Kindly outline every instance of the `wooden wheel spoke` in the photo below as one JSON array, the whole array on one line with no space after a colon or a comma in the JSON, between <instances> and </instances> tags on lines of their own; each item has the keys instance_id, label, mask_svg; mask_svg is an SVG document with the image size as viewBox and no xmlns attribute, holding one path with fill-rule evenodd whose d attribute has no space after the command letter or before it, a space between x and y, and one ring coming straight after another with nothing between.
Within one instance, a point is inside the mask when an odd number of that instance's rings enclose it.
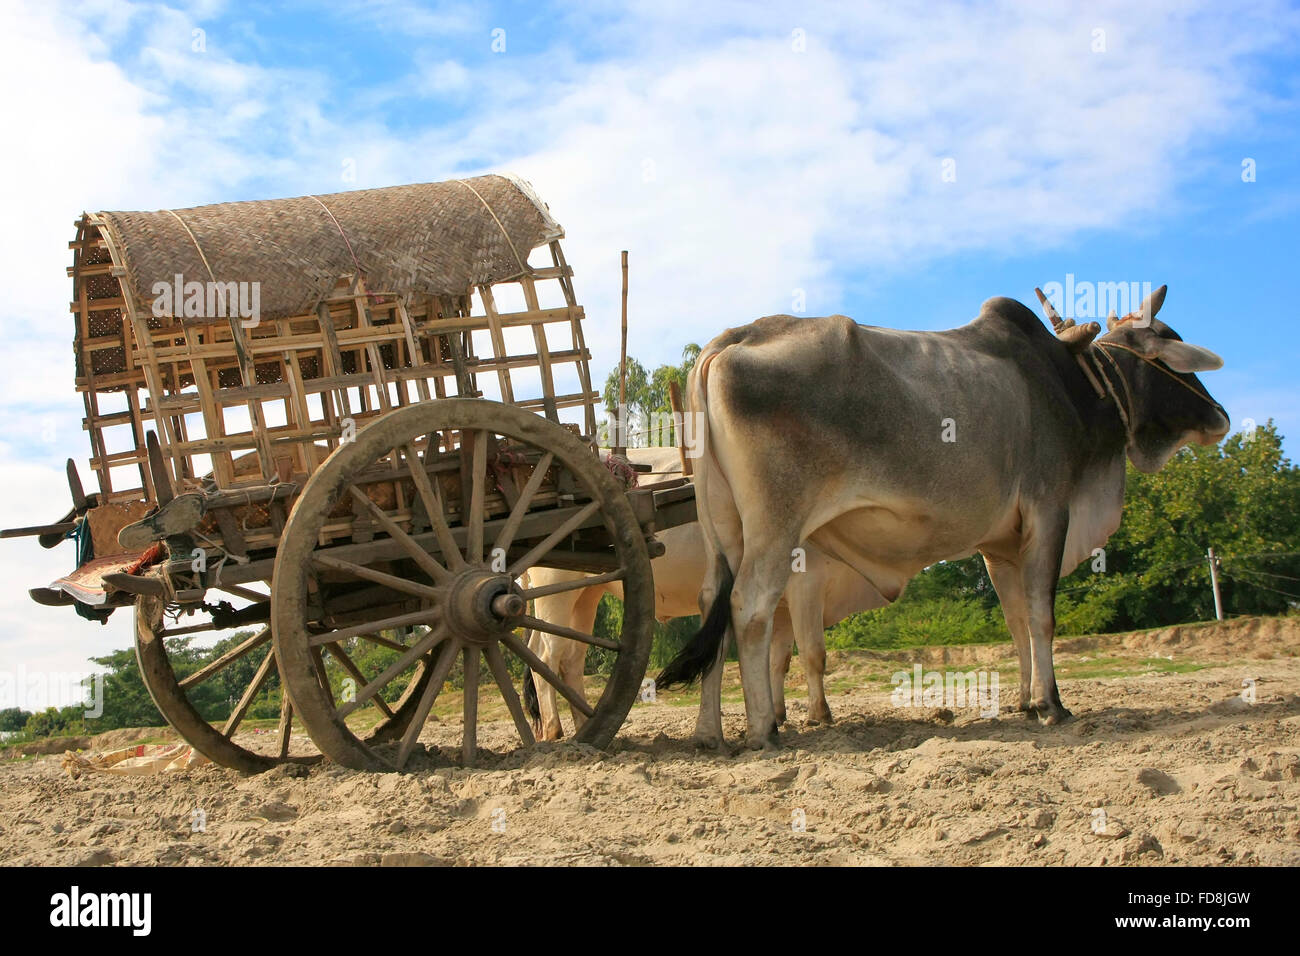
<instances>
[{"instance_id":1,"label":"wooden wheel spoke","mask_svg":"<svg viewBox=\"0 0 1300 956\"><path fill-rule=\"evenodd\" d=\"M440 593L436 588L360 565L322 553L312 555L312 562L315 567L348 573L355 577L377 583L402 592L435 600L440 597Z\"/></svg>"},{"instance_id":2,"label":"wooden wheel spoke","mask_svg":"<svg viewBox=\"0 0 1300 956\"><path fill-rule=\"evenodd\" d=\"M411 722L403 735L396 762L397 768L403 767L421 732L430 711L454 663L456 656L462 648L459 639L453 639L444 648L425 687Z\"/></svg>"},{"instance_id":3,"label":"wooden wheel spoke","mask_svg":"<svg viewBox=\"0 0 1300 956\"><path fill-rule=\"evenodd\" d=\"M274 649L272 647L267 653L250 683L226 722L222 732L226 738L230 738L242 721L247 711L269 677L272 669L275 664Z\"/></svg>"},{"instance_id":4,"label":"wooden wheel spoke","mask_svg":"<svg viewBox=\"0 0 1300 956\"><path fill-rule=\"evenodd\" d=\"M319 646L336 641L341 641L356 637L366 638L375 632L412 624L427 624L435 622L441 617L442 611L440 607L434 606L405 614L313 635L309 642L311 646Z\"/></svg>"},{"instance_id":5,"label":"wooden wheel spoke","mask_svg":"<svg viewBox=\"0 0 1300 956\"><path fill-rule=\"evenodd\" d=\"M350 484L348 489L355 501L363 505L381 526L434 581L443 582L450 580L451 576L450 572L427 552L382 509L361 490Z\"/></svg>"},{"instance_id":6,"label":"wooden wheel spoke","mask_svg":"<svg viewBox=\"0 0 1300 956\"><path fill-rule=\"evenodd\" d=\"M290 747L293 712L293 708L286 689L282 685L281 690L282 699L281 704L281 712L278 730L280 743L280 751L279 756L282 761L288 758Z\"/></svg>"},{"instance_id":7,"label":"wooden wheel spoke","mask_svg":"<svg viewBox=\"0 0 1300 956\"><path fill-rule=\"evenodd\" d=\"M524 571L537 564L539 560L555 548L575 530L600 509L600 501L593 501L573 514L573 515L525 555L512 564L508 572L512 577L516 577Z\"/></svg>"},{"instance_id":8,"label":"wooden wheel spoke","mask_svg":"<svg viewBox=\"0 0 1300 956\"><path fill-rule=\"evenodd\" d=\"M477 752L477 721L480 663L481 659L479 647L467 644L464 653L463 733L462 740L462 761L464 766L473 765Z\"/></svg>"},{"instance_id":9,"label":"wooden wheel spoke","mask_svg":"<svg viewBox=\"0 0 1300 956\"><path fill-rule=\"evenodd\" d=\"M533 671L549 683L576 709L589 718L593 716L595 712L582 696L558 677L551 668L538 657L511 632L502 639L505 644L531 667Z\"/></svg>"},{"instance_id":10,"label":"wooden wheel spoke","mask_svg":"<svg viewBox=\"0 0 1300 956\"><path fill-rule=\"evenodd\" d=\"M499 549L504 553L508 552L519 527L554 460L554 452L546 452L536 466L521 492L504 525L499 532L494 545L494 550Z\"/></svg>"},{"instance_id":11,"label":"wooden wheel spoke","mask_svg":"<svg viewBox=\"0 0 1300 956\"><path fill-rule=\"evenodd\" d=\"M482 563L483 557L486 481L486 457L489 435L484 431L474 432L472 455L472 486L467 524L467 538L466 559L472 563Z\"/></svg>"},{"instance_id":12,"label":"wooden wheel spoke","mask_svg":"<svg viewBox=\"0 0 1300 956\"><path fill-rule=\"evenodd\" d=\"M339 719L344 718L362 706L406 668L410 666L426 652L438 644L447 636L445 630L437 629L429 632L373 680L357 690L354 700L343 704L337 711Z\"/></svg>"},{"instance_id":13,"label":"wooden wheel spoke","mask_svg":"<svg viewBox=\"0 0 1300 956\"><path fill-rule=\"evenodd\" d=\"M311 646L309 650L314 662L314 668L318 683L326 698L332 702L334 698L334 694L325 663L321 646Z\"/></svg>"},{"instance_id":14,"label":"wooden wheel spoke","mask_svg":"<svg viewBox=\"0 0 1300 956\"><path fill-rule=\"evenodd\" d=\"M158 636L163 639L178 637L198 633L208 632L220 630L215 624L209 623L194 625L161 630Z\"/></svg>"},{"instance_id":15,"label":"wooden wheel spoke","mask_svg":"<svg viewBox=\"0 0 1300 956\"><path fill-rule=\"evenodd\" d=\"M464 560L452 533L446 522L441 496L433 486L423 462L408 442L403 448L403 456L406 460L408 470L424 505L431 526L434 531L444 558L453 569L463 566ZM426 448L426 457L437 444L432 442Z\"/></svg>"},{"instance_id":16,"label":"wooden wheel spoke","mask_svg":"<svg viewBox=\"0 0 1300 956\"><path fill-rule=\"evenodd\" d=\"M337 642L332 642L324 646L338 659L340 665L344 667L357 683L358 688L364 686L367 682L365 676ZM391 718L395 716L392 710L382 697L376 695L375 704L387 717Z\"/></svg>"},{"instance_id":17,"label":"wooden wheel spoke","mask_svg":"<svg viewBox=\"0 0 1300 956\"><path fill-rule=\"evenodd\" d=\"M612 650L621 650L621 644L616 641L584 632L562 625L554 624L532 616L525 615L518 619L519 624L554 635Z\"/></svg>"},{"instance_id":18,"label":"wooden wheel spoke","mask_svg":"<svg viewBox=\"0 0 1300 956\"><path fill-rule=\"evenodd\" d=\"M266 603L270 601L270 595L266 594L247 588L236 585L228 584L219 584L214 587L222 591L255 603Z\"/></svg>"},{"instance_id":19,"label":"wooden wheel spoke","mask_svg":"<svg viewBox=\"0 0 1300 956\"><path fill-rule=\"evenodd\" d=\"M202 682L259 646L271 639L271 628L267 626L241 643L178 682L180 687L184 690Z\"/></svg>"},{"instance_id":20,"label":"wooden wheel spoke","mask_svg":"<svg viewBox=\"0 0 1300 956\"><path fill-rule=\"evenodd\" d=\"M528 600L570 591L583 589L601 584L624 580L625 571L620 569L615 571L597 575L583 576L570 581L564 581L535 588L525 589L521 592L521 596Z\"/></svg>"},{"instance_id":21,"label":"wooden wheel spoke","mask_svg":"<svg viewBox=\"0 0 1300 956\"><path fill-rule=\"evenodd\" d=\"M386 638L378 634L362 634L356 636L358 639L367 641L394 650L401 652L405 652L409 649L410 645L406 644ZM409 630L409 627L405 628L400 628L397 630Z\"/></svg>"},{"instance_id":22,"label":"wooden wheel spoke","mask_svg":"<svg viewBox=\"0 0 1300 956\"><path fill-rule=\"evenodd\" d=\"M485 652L491 674L500 691L513 720L522 742L527 746L533 745L535 740L530 723L515 689L504 658L496 643L487 644Z\"/></svg>"}]
</instances>

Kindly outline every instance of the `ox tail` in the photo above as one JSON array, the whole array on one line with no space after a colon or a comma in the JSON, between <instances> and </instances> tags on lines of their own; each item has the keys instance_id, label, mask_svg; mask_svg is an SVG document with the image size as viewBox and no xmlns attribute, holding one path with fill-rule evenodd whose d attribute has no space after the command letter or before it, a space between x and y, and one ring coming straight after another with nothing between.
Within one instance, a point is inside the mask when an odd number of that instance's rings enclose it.
<instances>
[{"instance_id":1,"label":"ox tail","mask_svg":"<svg viewBox=\"0 0 1300 956\"><path fill-rule=\"evenodd\" d=\"M700 629L669 663L655 680L655 687L666 689L676 686L688 685L706 674L716 663L730 623L730 600L734 579L726 561L719 558L719 588L713 603Z\"/></svg>"},{"instance_id":2,"label":"ox tail","mask_svg":"<svg viewBox=\"0 0 1300 956\"><path fill-rule=\"evenodd\" d=\"M533 678L533 673L530 666L525 665L522 689L523 705L528 715L535 721L540 721L541 715L539 700Z\"/></svg>"},{"instance_id":3,"label":"ox tail","mask_svg":"<svg viewBox=\"0 0 1300 956\"><path fill-rule=\"evenodd\" d=\"M525 662L523 680L521 689L523 705L527 714L536 722L540 722L541 717L540 704L533 676L532 667ZM523 635L523 643L530 648L535 631L529 628Z\"/></svg>"}]
</instances>

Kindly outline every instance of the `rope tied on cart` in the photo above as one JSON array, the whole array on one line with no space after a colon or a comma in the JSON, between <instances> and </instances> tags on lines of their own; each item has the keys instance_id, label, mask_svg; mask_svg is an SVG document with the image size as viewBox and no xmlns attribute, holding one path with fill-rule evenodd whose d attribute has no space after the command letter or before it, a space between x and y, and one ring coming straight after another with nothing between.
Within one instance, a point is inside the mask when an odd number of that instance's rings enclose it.
<instances>
[{"instance_id":1,"label":"rope tied on cart","mask_svg":"<svg viewBox=\"0 0 1300 956\"><path fill-rule=\"evenodd\" d=\"M520 268L520 274L528 273L529 269L519 254L514 242L509 233L495 212L477 189L465 180L455 180L470 190L480 201L485 209L492 217L500 229Z\"/></svg>"},{"instance_id":2,"label":"rope tied on cart","mask_svg":"<svg viewBox=\"0 0 1300 956\"><path fill-rule=\"evenodd\" d=\"M511 478L511 468L527 465L529 460L525 454L508 450L498 450L489 461L489 476L494 483L495 492L505 494L507 480Z\"/></svg>"},{"instance_id":3,"label":"rope tied on cart","mask_svg":"<svg viewBox=\"0 0 1300 956\"><path fill-rule=\"evenodd\" d=\"M638 474L629 459L623 456L611 454L605 458L603 463L612 475L622 483L626 490L638 487Z\"/></svg>"},{"instance_id":4,"label":"rope tied on cart","mask_svg":"<svg viewBox=\"0 0 1300 956\"><path fill-rule=\"evenodd\" d=\"M317 195L311 195L307 197L318 203L336 227L346 246L356 268L356 275L364 281L365 271L359 262L349 238L339 221L325 203ZM380 297L367 289L367 296L374 305L379 302Z\"/></svg>"},{"instance_id":5,"label":"rope tied on cart","mask_svg":"<svg viewBox=\"0 0 1300 956\"><path fill-rule=\"evenodd\" d=\"M185 231L193 243L195 248L209 275L210 280L214 283L216 282L215 274L197 238L191 228L179 214L173 210L167 208L166 212L175 218Z\"/></svg>"}]
</instances>

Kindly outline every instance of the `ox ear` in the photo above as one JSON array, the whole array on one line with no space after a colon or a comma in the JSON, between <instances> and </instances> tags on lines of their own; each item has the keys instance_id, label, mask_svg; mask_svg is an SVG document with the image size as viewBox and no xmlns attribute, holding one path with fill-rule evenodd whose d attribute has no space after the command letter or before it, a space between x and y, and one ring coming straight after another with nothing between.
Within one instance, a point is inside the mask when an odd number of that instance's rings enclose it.
<instances>
[{"instance_id":1,"label":"ox ear","mask_svg":"<svg viewBox=\"0 0 1300 956\"><path fill-rule=\"evenodd\" d=\"M1175 372L1188 373L1216 370L1222 367L1224 361L1217 354L1203 347L1172 339L1157 338L1154 353L1151 357L1159 359Z\"/></svg>"}]
</instances>

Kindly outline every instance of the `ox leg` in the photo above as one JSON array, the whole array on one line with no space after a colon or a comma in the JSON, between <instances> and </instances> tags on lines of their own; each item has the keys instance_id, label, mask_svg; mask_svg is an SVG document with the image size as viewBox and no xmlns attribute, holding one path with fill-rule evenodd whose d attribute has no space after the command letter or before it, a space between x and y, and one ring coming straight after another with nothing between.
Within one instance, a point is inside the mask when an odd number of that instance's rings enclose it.
<instances>
[{"instance_id":1,"label":"ox leg","mask_svg":"<svg viewBox=\"0 0 1300 956\"><path fill-rule=\"evenodd\" d=\"M1031 694L1032 661L1028 606L1023 584L1021 567L1009 561L985 554L984 560L992 583L999 598L1006 622L1013 639L1019 662L1019 711L1035 714L1030 704Z\"/></svg>"},{"instance_id":2,"label":"ox leg","mask_svg":"<svg viewBox=\"0 0 1300 956\"><path fill-rule=\"evenodd\" d=\"M808 686L809 720L815 723L833 723L833 718L825 695L824 682L826 653L824 635L824 601L826 581L815 567L805 572L793 575L786 591L794 637Z\"/></svg>"},{"instance_id":3,"label":"ox leg","mask_svg":"<svg viewBox=\"0 0 1300 956\"><path fill-rule=\"evenodd\" d=\"M791 573L789 557L793 544L762 549L747 547L733 591L731 604L733 628L736 636L747 722L745 745L751 749L765 749L777 746L779 742L773 709L769 662L773 616Z\"/></svg>"},{"instance_id":4,"label":"ox leg","mask_svg":"<svg viewBox=\"0 0 1300 956\"><path fill-rule=\"evenodd\" d=\"M834 720L825 694L824 681L826 655L824 633L821 622L819 613L812 631L800 631L797 640L801 663L804 669L808 685L809 699L809 719L815 723L832 724Z\"/></svg>"},{"instance_id":5,"label":"ox leg","mask_svg":"<svg viewBox=\"0 0 1300 956\"><path fill-rule=\"evenodd\" d=\"M559 717L557 695L554 687L535 672L532 676L538 699L539 717L533 721L533 729L536 739L540 741L553 741L563 738L563 729ZM535 632L528 646L555 672L558 662L557 649L554 645L561 639L539 632Z\"/></svg>"},{"instance_id":6,"label":"ox leg","mask_svg":"<svg viewBox=\"0 0 1300 956\"><path fill-rule=\"evenodd\" d=\"M698 748L725 751L722 725L721 704L722 688L725 660L730 638L730 627L719 647L718 654L712 667L701 677L701 698L694 739Z\"/></svg>"},{"instance_id":7,"label":"ox leg","mask_svg":"<svg viewBox=\"0 0 1300 956\"><path fill-rule=\"evenodd\" d=\"M534 603L534 615L541 620L590 632L600 595L599 589L589 588L540 597ZM582 693L582 674L586 645L537 630L529 646L565 683ZM540 719L535 722L534 733L538 740L549 741L561 739L564 733L559 714L558 696L554 687L540 676L533 674L534 684L537 691ZM558 574L547 569L534 571L534 578L540 584L580 577L580 575ZM574 711L575 723L578 727L579 712Z\"/></svg>"},{"instance_id":8,"label":"ox leg","mask_svg":"<svg viewBox=\"0 0 1300 956\"><path fill-rule=\"evenodd\" d=\"M552 638L559 646L557 655L558 661L557 674L566 685L577 691L585 702L584 674L587 645L582 643L562 638ZM587 717L570 704L575 733L585 724Z\"/></svg>"},{"instance_id":9,"label":"ox leg","mask_svg":"<svg viewBox=\"0 0 1300 956\"><path fill-rule=\"evenodd\" d=\"M585 643L564 638L552 637L553 641L558 645L557 653L559 666L557 672L563 682L575 690L585 700L584 676L585 660L588 647ZM575 629L592 634L600 602L605 589L597 587L583 590L573 608L569 624ZM587 718L578 710L569 705L576 733L585 723Z\"/></svg>"},{"instance_id":10,"label":"ox leg","mask_svg":"<svg viewBox=\"0 0 1300 956\"><path fill-rule=\"evenodd\" d=\"M787 611L779 608L774 619L769 662L770 681L774 714L778 725L785 723L787 716L785 704L785 682L790 666L794 641L794 631Z\"/></svg>"},{"instance_id":11,"label":"ox leg","mask_svg":"<svg viewBox=\"0 0 1300 956\"><path fill-rule=\"evenodd\" d=\"M1030 691L1030 706L1037 712L1040 722L1052 726L1072 716L1062 705L1054 674L1052 646L1054 638L1054 599L1062 558L1062 550L1068 525L1068 515L1061 513L1034 522L1026 545L1022 574L1027 603L1031 648L1032 673Z\"/></svg>"},{"instance_id":12,"label":"ox leg","mask_svg":"<svg viewBox=\"0 0 1300 956\"><path fill-rule=\"evenodd\" d=\"M722 723L721 704L722 688L725 660L733 629L729 625L720 643L714 663L701 679L701 697L694 740L698 747L721 752L725 750ZM699 597L699 605L702 619L707 618L714 603L718 599L720 586L718 562L725 559L706 546L706 573Z\"/></svg>"}]
</instances>

